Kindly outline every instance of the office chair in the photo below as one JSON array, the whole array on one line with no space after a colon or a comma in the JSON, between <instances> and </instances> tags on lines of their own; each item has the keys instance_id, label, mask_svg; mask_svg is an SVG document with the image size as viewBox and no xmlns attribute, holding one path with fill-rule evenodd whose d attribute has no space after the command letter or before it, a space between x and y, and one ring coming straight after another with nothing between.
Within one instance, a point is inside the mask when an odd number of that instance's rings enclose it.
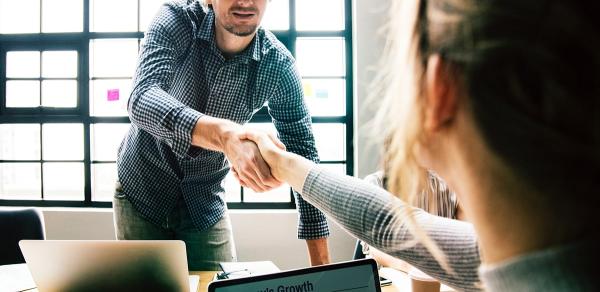
<instances>
[{"instance_id":1,"label":"office chair","mask_svg":"<svg viewBox=\"0 0 600 292\"><path fill-rule=\"evenodd\" d=\"M356 241L353 258L354 260L361 259L362 259L366 257L364 253L363 254L363 249L361 243L361 241L357 239Z\"/></svg>"},{"instance_id":2,"label":"office chair","mask_svg":"<svg viewBox=\"0 0 600 292\"><path fill-rule=\"evenodd\" d=\"M18 245L19 241L23 239L45 239L44 222L42 213L38 209L28 208L30 209L8 210L0 210L0 265L26 263Z\"/></svg>"}]
</instances>

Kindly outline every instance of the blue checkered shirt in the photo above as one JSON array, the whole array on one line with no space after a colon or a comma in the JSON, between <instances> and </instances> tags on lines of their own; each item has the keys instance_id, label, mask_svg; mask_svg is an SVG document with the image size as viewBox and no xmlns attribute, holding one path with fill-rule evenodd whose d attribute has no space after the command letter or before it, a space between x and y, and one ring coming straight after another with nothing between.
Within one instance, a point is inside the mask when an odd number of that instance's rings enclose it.
<instances>
[{"instance_id":1,"label":"blue checkered shirt","mask_svg":"<svg viewBox=\"0 0 600 292\"><path fill-rule=\"evenodd\" d=\"M261 28L246 50L230 59L225 59L216 46L214 34L214 14L211 8L205 11L197 1L188 0L166 3L149 27L142 45L128 109L132 124L119 149L117 164L119 180L123 188L123 193L143 216L157 225L163 225L178 199L183 198L198 230L205 230L220 220L226 210L224 180L230 166L223 153L191 146L191 132L198 119L204 115L226 119L244 125L267 101L269 113L282 141L290 151L316 162L318 158L311 126L311 118L303 98L301 81L293 55L269 32ZM325 216L295 193L299 213L298 238L313 239L329 236L329 232Z\"/></svg>"}]
</instances>

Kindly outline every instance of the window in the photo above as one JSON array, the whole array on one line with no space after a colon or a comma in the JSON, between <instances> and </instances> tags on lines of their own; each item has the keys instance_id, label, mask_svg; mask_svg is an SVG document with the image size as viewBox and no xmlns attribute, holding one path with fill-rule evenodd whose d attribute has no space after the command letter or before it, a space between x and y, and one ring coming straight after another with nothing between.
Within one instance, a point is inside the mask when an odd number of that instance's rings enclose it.
<instances>
[{"instance_id":1,"label":"window","mask_svg":"<svg viewBox=\"0 0 600 292\"><path fill-rule=\"evenodd\" d=\"M165 0L0 0L0 205L63 206L110 206L117 174L115 161L118 147L129 126L126 107L131 88L140 42L149 23ZM271 30L295 56L300 70L305 97L313 118L313 129L322 164L340 173L352 174L352 85L350 0L271 0L262 25ZM242 188L230 174L225 180L226 198L230 208L295 208L291 188L286 185L267 193L256 194L251 189ZM265 107L257 113L251 122L252 126L275 132Z\"/></svg>"}]
</instances>

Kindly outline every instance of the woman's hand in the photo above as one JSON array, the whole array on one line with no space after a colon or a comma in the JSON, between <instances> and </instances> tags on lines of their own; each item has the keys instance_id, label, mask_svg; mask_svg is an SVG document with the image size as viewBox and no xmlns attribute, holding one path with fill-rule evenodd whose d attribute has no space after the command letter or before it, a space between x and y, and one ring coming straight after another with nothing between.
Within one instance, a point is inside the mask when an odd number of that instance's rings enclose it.
<instances>
[{"instance_id":1,"label":"woman's hand","mask_svg":"<svg viewBox=\"0 0 600 292\"><path fill-rule=\"evenodd\" d=\"M277 170L280 169L282 158L287 154L285 146L275 135L257 130L248 130L242 134L241 139L247 139L253 141L257 145L264 160L269 166L271 171L271 175L277 180L282 181L281 174L277 174Z\"/></svg>"}]
</instances>

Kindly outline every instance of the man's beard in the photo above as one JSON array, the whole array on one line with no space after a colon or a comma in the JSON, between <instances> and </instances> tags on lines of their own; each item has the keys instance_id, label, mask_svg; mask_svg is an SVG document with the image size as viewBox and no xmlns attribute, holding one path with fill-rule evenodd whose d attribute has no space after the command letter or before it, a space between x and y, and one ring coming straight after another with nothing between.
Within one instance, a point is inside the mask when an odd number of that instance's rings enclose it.
<instances>
[{"instance_id":1,"label":"man's beard","mask_svg":"<svg viewBox=\"0 0 600 292\"><path fill-rule=\"evenodd\" d=\"M256 32L257 28L257 25L247 26L246 26L242 28L236 28L235 26L231 25L225 25L224 28L230 33L240 37L246 37L251 35Z\"/></svg>"}]
</instances>

